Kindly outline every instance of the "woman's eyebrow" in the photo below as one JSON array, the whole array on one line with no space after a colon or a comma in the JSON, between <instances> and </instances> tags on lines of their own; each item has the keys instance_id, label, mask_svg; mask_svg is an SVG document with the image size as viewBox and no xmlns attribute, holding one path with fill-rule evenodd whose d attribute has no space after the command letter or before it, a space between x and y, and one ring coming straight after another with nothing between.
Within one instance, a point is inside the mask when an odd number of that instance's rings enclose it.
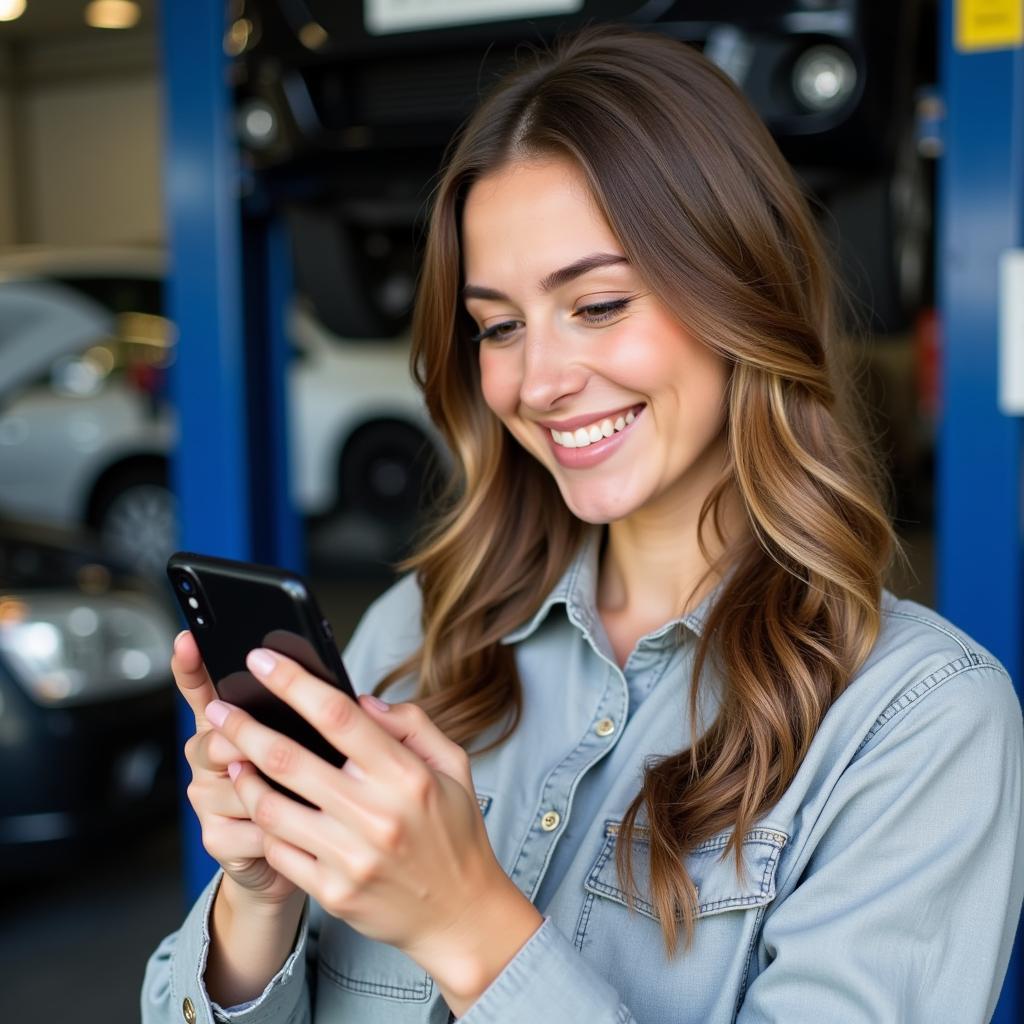
<instances>
[{"instance_id":1,"label":"woman's eyebrow","mask_svg":"<svg viewBox=\"0 0 1024 1024\"><path fill-rule=\"evenodd\" d=\"M549 293L576 278L597 268L629 262L625 255L609 253L592 253L560 269L554 271L540 281L540 290L544 293ZM503 301L510 301L508 296L498 290L479 285L467 284L462 291L462 300L475 299Z\"/></svg>"}]
</instances>

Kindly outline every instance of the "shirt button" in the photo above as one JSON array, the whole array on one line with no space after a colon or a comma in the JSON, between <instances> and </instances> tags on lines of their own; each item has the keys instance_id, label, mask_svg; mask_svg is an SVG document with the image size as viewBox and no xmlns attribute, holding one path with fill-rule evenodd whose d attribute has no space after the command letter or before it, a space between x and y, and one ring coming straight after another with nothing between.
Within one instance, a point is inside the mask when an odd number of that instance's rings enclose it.
<instances>
[{"instance_id":1,"label":"shirt button","mask_svg":"<svg viewBox=\"0 0 1024 1024\"><path fill-rule=\"evenodd\" d=\"M551 831L558 827L560 820L560 815L555 811L548 811L541 817L541 825L544 831Z\"/></svg>"},{"instance_id":2,"label":"shirt button","mask_svg":"<svg viewBox=\"0 0 1024 1024\"><path fill-rule=\"evenodd\" d=\"M186 1024L195 1024L196 1018L196 1013L194 1005L190 998L185 997L182 1006L182 1013Z\"/></svg>"},{"instance_id":3,"label":"shirt button","mask_svg":"<svg viewBox=\"0 0 1024 1024\"><path fill-rule=\"evenodd\" d=\"M603 718L596 723L594 730L597 735L603 737L611 734L615 728L615 724L613 720L609 718Z\"/></svg>"}]
</instances>

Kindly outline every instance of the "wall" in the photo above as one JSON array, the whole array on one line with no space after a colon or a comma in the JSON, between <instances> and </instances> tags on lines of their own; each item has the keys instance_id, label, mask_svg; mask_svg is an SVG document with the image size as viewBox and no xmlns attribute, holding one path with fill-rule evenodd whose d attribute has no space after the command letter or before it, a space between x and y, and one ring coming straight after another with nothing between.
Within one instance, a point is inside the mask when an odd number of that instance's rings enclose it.
<instances>
[{"instance_id":1,"label":"wall","mask_svg":"<svg viewBox=\"0 0 1024 1024\"><path fill-rule=\"evenodd\" d=\"M162 112L155 37L150 33L98 33L20 43L14 53L12 76L17 92L8 117L10 140L7 183L3 178L3 157L0 161L0 194L7 195L8 219L16 213L8 241L53 244L82 244L163 240L164 232L161 184ZM0 239L3 231L3 204L0 200ZM3 115L0 111L0 141L3 137Z\"/></svg>"}]
</instances>

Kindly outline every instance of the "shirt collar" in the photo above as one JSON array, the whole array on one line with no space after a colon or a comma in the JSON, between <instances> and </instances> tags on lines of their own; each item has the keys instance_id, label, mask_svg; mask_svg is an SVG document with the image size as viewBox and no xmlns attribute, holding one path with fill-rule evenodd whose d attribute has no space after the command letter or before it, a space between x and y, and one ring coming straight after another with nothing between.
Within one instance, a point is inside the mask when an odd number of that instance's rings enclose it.
<instances>
[{"instance_id":1,"label":"shirt collar","mask_svg":"<svg viewBox=\"0 0 1024 1024\"><path fill-rule=\"evenodd\" d=\"M569 620L586 633L593 633L600 623L596 603L596 594L601 543L606 525L594 524L585 534L578 551L561 577L529 620L504 635L500 642L504 645L514 644L532 635L544 620L554 605L564 603ZM676 626L683 625L699 638L714 601L724 586L724 580L718 582L693 610L665 624L644 638L651 641L667 637Z\"/></svg>"}]
</instances>

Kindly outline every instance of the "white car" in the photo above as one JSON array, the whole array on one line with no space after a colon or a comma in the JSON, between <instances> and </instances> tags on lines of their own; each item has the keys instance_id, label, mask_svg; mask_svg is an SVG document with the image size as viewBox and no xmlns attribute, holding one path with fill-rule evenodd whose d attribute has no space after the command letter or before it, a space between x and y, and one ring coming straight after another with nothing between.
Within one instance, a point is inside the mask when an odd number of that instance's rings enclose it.
<instances>
[{"instance_id":1,"label":"white car","mask_svg":"<svg viewBox=\"0 0 1024 1024\"><path fill-rule=\"evenodd\" d=\"M143 570L160 572L177 539L174 498L168 486L168 456L177 438L175 410L166 399L166 367L173 358L174 328L163 316L162 291L167 255L156 247L80 248L27 247L0 251L0 511L39 522L87 526L97 530L105 546ZM300 298L289 310L288 333L292 349L287 381L292 498L303 514L323 523L347 516L350 528L335 534L351 540L350 556L377 562L394 558L406 539L432 459L442 470L447 461L445 445L430 421L408 368L409 338L357 340L338 338L323 328Z\"/></svg>"}]
</instances>

